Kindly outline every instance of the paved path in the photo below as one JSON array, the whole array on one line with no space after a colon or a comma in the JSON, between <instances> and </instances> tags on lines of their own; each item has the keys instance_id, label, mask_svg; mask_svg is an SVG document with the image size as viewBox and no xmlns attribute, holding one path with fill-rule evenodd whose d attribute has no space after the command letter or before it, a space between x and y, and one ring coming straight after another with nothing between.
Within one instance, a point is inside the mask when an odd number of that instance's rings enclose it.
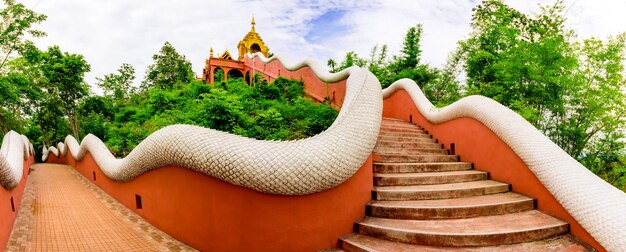
<instances>
[{"instance_id":1,"label":"paved path","mask_svg":"<svg viewBox=\"0 0 626 252\"><path fill-rule=\"evenodd\" d=\"M24 195L8 246L7 251L189 251L193 249L176 240L149 224L88 181L70 166L49 164L38 164L33 166L28 179Z\"/></svg>"}]
</instances>

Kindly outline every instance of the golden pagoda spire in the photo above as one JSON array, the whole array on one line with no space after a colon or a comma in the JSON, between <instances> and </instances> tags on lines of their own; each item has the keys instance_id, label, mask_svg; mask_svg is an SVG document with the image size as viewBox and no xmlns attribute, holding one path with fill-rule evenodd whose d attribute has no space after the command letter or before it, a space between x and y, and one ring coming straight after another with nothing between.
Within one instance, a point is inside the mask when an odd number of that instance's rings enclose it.
<instances>
[{"instance_id":1,"label":"golden pagoda spire","mask_svg":"<svg viewBox=\"0 0 626 252\"><path fill-rule=\"evenodd\" d=\"M251 23L252 27L251 30L255 31L255 23L256 25L255 21L254 16L252 16L252 20Z\"/></svg>"},{"instance_id":2,"label":"golden pagoda spire","mask_svg":"<svg viewBox=\"0 0 626 252\"><path fill-rule=\"evenodd\" d=\"M213 50L212 46L210 49L210 57L212 58L214 53Z\"/></svg>"}]
</instances>

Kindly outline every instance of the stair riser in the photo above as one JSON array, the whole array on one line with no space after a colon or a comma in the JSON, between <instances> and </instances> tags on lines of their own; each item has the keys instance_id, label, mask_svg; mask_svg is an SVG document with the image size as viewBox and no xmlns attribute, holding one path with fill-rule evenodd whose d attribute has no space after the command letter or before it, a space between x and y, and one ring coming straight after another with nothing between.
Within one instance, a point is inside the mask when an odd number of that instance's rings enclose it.
<instances>
[{"instance_id":1,"label":"stair riser","mask_svg":"<svg viewBox=\"0 0 626 252\"><path fill-rule=\"evenodd\" d=\"M429 137L395 137L379 136L377 141L386 142L392 142L411 143L435 143L435 140Z\"/></svg>"},{"instance_id":2,"label":"stair riser","mask_svg":"<svg viewBox=\"0 0 626 252\"><path fill-rule=\"evenodd\" d=\"M385 126L389 125L398 126L406 126L419 127L418 125L410 123L411 122L405 121L383 121L382 120L381 125L385 125Z\"/></svg>"},{"instance_id":3,"label":"stair riser","mask_svg":"<svg viewBox=\"0 0 626 252\"><path fill-rule=\"evenodd\" d=\"M426 131L418 128L412 127L388 127L382 126L380 129L380 133L398 133L417 134L426 134Z\"/></svg>"},{"instance_id":4,"label":"stair riser","mask_svg":"<svg viewBox=\"0 0 626 252\"><path fill-rule=\"evenodd\" d=\"M422 133L404 132L380 132L379 137L396 137L415 138L431 138L431 135L426 133Z\"/></svg>"},{"instance_id":5,"label":"stair riser","mask_svg":"<svg viewBox=\"0 0 626 252\"><path fill-rule=\"evenodd\" d=\"M378 238L407 243L434 246L465 247L490 246L519 243L545 239L554 237L565 233L569 230L567 225L563 225L536 230L529 230L506 233L502 233L466 235L460 234L455 235L449 234L423 233L416 233L393 229L386 229L381 227L358 224L356 232L360 234L366 235Z\"/></svg>"},{"instance_id":6,"label":"stair riser","mask_svg":"<svg viewBox=\"0 0 626 252\"><path fill-rule=\"evenodd\" d=\"M422 176L410 177L378 177L374 176L374 184L377 186L392 186L415 185L423 185L440 184L449 183L466 182L473 181L484 180L488 178L488 173L479 173L477 174L464 174L460 175L438 176L432 176L426 177Z\"/></svg>"},{"instance_id":7,"label":"stair riser","mask_svg":"<svg viewBox=\"0 0 626 252\"><path fill-rule=\"evenodd\" d=\"M450 155L432 155L410 156L405 156L399 155L401 156L375 156L373 161L378 161L388 163L418 163L439 162L455 162L459 161L458 156Z\"/></svg>"},{"instance_id":8,"label":"stair riser","mask_svg":"<svg viewBox=\"0 0 626 252\"><path fill-rule=\"evenodd\" d=\"M453 163L449 164L414 164L408 165L386 164L374 164L374 173L406 173L429 172L457 171L468 170L472 169L471 164L461 163Z\"/></svg>"},{"instance_id":9,"label":"stair riser","mask_svg":"<svg viewBox=\"0 0 626 252\"><path fill-rule=\"evenodd\" d=\"M407 143L403 143L395 141L378 141L376 145L376 147L392 148L443 148L443 145L438 143L427 142Z\"/></svg>"},{"instance_id":10,"label":"stair riser","mask_svg":"<svg viewBox=\"0 0 626 252\"><path fill-rule=\"evenodd\" d=\"M408 121L402 120L382 120L382 124L404 125L408 125L419 126Z\"/></svg>"},{"instance_id":11,"label":"stair riser","mask_svg":"<svg viewBox=\"0 0 626 252\"><path fill-rule=\"evenodd\" d=\"M450 190L426 191L373 191L373 200L417 200L440 199L454 198L476 196L505 192L509 191L509 185L497 185L499 186L494 186L474 188Z\"/></svg>"},{"instance_id":12,"label":"stair riser","mask_svg":"<svg viewBox=\"0 0 626 252\"><path fill-rule=\"evenodd\" d=\"M427 154L432 154L449 155L449 150L439 149L403 149L383 148L376 148L374 151L375 154L384 155L406 155Z\"/></svg>"},{"instance_id":13,"label":"stair riser","mask_svg":"<svg viewBox=\"0 0 626 252\"><path fill-rule=\"evenodd\" d=\"M386 207L367 205L366 210L367 215L375 217L395 219L427 220L438 219L449 219L468 218L492 215L499 215L520 212L534 209L534 202L530 199L528 200L501 204L497 204L471 207L455 208L416 208L394 207Z\"/></svg>"}]
</instances>

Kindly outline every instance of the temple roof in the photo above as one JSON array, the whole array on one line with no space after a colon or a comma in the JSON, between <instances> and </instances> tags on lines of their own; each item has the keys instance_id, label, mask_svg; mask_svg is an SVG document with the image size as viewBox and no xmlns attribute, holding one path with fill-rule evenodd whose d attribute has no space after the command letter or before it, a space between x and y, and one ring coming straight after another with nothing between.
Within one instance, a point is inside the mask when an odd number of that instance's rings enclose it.
<instances>
[{"instance_id":1,"label":"temple roof","mask_svg":"<svg viewBox=\"0 0 626 252\"><path fill-rule=\"evenodd\" d=\"M256 43L259 47L259 51L263 53L266 57L269 49L265 44L260 36L255 29L255 25L256 23L254 17L252 17L251 24L251 28L250 30L239 43L237 47L238 47L240 53L239 60L243 59L244 54L252 52L251 47Z\"/></svg>"}]
</instances>

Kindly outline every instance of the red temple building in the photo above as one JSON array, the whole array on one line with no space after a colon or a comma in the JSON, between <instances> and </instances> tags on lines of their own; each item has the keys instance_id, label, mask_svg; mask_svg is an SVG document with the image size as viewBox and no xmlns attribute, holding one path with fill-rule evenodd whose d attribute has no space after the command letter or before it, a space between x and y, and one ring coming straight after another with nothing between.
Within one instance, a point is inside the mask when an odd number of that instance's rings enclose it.
<instances>
[{"instance_id":1,"label":"red temple building","mask_svg":"<svg viewBox=\"0 0 626 252\"><path fill-rule=\"evenodd\" d=\"M237 45L238 53L238 57L236 60L227 49L218 57L214 57L213 49L211 48L209 57L205 61L205 66L202 75L202 79L205 83L213 85L215 81L220 81L219 78L225 81L229 78L245 78L247 83L252 83L251 76L255 75L250 73L251 67L244 63L244 56L248 53L252 53L261 52L265 57L269 57L269 49L265 44L260 36L255 29L255 21L253 16L251 23L251 29Z\"/></svg>"}]
</instances>

